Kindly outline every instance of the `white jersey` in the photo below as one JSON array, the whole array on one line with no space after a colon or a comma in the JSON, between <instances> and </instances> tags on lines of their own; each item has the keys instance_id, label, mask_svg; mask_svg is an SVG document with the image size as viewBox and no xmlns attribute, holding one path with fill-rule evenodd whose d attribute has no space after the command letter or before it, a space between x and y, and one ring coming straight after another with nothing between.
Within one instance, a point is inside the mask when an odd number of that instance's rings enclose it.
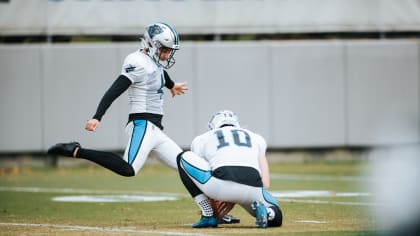
<instances>
[{"instance_id":1,"label":"white jersey","mask_svg":"<svg viewBox=\"0 0 420 236\"><path fill-rule=\"evenodd\" d=\"M191 145L191 151L195 153L208 161L212 170L214 170L222 166L241 166L252 167L261 172L259 166L259 158L261 155L265 155L266 149L266 143L264 137L245 129L228 126L222 128L211 130L195 138Z\"/></svg>"},{"instance_id":2,"label":"white jersey","mask_svg":"<svg viewBox=\"0 0 420 236\"><path fill-rule=\"evenodd\" d=\"M129 113L150 113L163 115L163 88L165 83L163 71L162 67L157 65L149 56L138 50L130 54L125 58L121 73L132 81L132 85L128 88L129 108Z\"/></svg>"}]
</instances>

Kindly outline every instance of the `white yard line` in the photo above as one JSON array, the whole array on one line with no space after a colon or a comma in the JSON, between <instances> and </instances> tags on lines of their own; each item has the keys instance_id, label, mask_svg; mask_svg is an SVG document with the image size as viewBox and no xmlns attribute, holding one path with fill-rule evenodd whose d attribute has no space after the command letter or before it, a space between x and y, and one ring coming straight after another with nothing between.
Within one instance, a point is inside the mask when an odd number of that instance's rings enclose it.
<instances>
[{"instance_id":1,"label":"white yard line","mask_svg":"<svg viewBox=\"0 0 420 236\"><path fill-rule=\"evenodd\" d=\"M202 236L212 236L207 234L200 234L181 232L166 231L152 230L139 230L126 228L110 227L101 227L87 226L67 225L45 224L38 224L18 223L14 223L0 222L0 226L2 225L6 226L23 227L28 227L37 228L35 227L44 228L54 228L62 230L74 230L87 231L108 232L125 233L146 234L150 234L169 235L173 235Z\"/></svg>"},{"instance_id":2,"label":"white yard line","mask_svg":"<svg viewBox=\"0 0 420 236\"><path fill-rule=\"evenodd\" d=\"M368 178L361 176L331 176L311 175L300 175L284 174L280 174L272 173L274 174L270 174L270 178L274 179L283 180L304 181L334 181L357 182L366 181Z\"/></svg>"},{"instance_id":3,"label":"white yard line","mask_svg":"<svg viewBox=\"0 0 420 236\"><path fill-rule=\"evenodd\" d=\"M305 223L320 224L324 224L328 223L327 221L323 221L311 220L293 220L293 222L301 223Z\"/></svg>"},{"instance_id":4,"label":"white yard line","mask_svg":"<svg viewBox=\"0 0 420 236\"><path fill-rule=\"evenodd\" d=\"M274 197L279 198L297 198L316 197L367 197L371 196L371 194L367 192L339 192L323 190L285 190L283 191L270 191L270 192Z\"/></svg>"},{"instance_id":5,"label":"white yard line","mask_svg":"<svg viewBox=\"0 0 420 236\"><path fill-rule=\"evenodd\" d=\"M179 199L178 197L170 196L155 196L133 195L78 195L76 196L61 196L53 197L52 199L53 201L62 202L102 202L102 203L106 202L110 203L111 202L143 202L166 201L174 201Z\"/></svg>"},{"instance_id":6,"label":"white yard line","mask_svg":"<svg viewBox=\"0 0 420 236\"><path fill-rule=\"evenodd\" d=\"M34 187L20 187L4 186L0 186L0 191L4 191L25 192L31 192L54 193L67 193L90 194L132 194L151 195L172 196L176 197L177 196L184 196L184 194L169 193L163 192L130 191L126 191L122 190L121 191L115 190L94 190L84 189L62 188L56 188Z\"/></svg>"},{"instance_id":7,"label":"white yard line","mask_svg":"<svg viewBox=\"0 0 420 236\"><path fill-rule=\"evenodd\" d=\"M365 206L374 206L378 205L377 203L367 202L349 202L331 201L313 200L292 199L287 199L285 198L279 200L280 202L299 203L321 204L329 204L342 205L346 205Z\"/></svg>"},{"instance_id":8,"label":"white yard line","mask_svg":"<svg viewBox=\"0 0 420 236\"><path fill-rule=\"evenodd\" d=\"M321 204L351 205L364 206L374 206L379 204L372 202L354 202L334 201L312 200L307 200L301 199L307 197L357 197L370 196L370 193L343 193L327 191L295 190L297 191L271 191L274 197L275 197L281 202L294 202L298 203ZM22 187L0 186L0 191L34 192L57 193L67 193L90 194L129 194L163 196L188 197L184 194L153 192L125 191L99 190L76 189L66 188L53 188L31 187Z\"/></svg>"}]
</instances>

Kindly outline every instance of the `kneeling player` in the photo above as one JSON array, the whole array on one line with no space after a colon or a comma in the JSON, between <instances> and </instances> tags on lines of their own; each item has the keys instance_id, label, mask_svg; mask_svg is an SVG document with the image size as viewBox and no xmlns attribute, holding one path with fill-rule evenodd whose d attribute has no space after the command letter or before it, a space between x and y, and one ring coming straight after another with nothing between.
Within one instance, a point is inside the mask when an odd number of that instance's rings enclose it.
<instances>
[{"instance_id":1,"label":"kneeling player","mask_svg":"<svg viewBox=\"0 0 420 236\"><path fill-rule=\"evenodd\" d=\"M256 225L261 228L276 226L282 226L282 212L275 198L266 190L269 186L269 173L267 160L265 156L266 148L266 143L263 137L248 130L240 127L237 117L233 112L225 110L215 114L209 122L209 131L195 138L192 143L190 152L181 153L177 158L177 162L181 180L202 211L201 219L191 227L197 228L218 227L217 213L208 198L229 203L227 209L232 208L234 204L239 204L256 219Z\"/></svg>"}]
</instances>

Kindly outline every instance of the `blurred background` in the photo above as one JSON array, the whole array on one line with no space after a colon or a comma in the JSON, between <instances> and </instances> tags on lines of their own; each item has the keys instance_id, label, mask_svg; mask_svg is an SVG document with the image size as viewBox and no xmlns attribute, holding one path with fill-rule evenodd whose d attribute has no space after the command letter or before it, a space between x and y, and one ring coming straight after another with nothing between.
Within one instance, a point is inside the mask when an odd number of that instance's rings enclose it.
<instances>
[{"instance_id":1,"label":"blurred background","mask_svg":"<svg viewBox=\"0 0 420 236\"><path fill-rule=\"evenodd\" d=\"M54 143L75 140L88 147L113 150L124 149L126 142L124 130L127 119L127 101L125 94L116 101L107 112L97 132L89 133L83 130L85 121L93 115L100 98L119 74L125 56L137 49L146 24L158 21L168 22L176 28L181 38L181 49L174 55L178 63L168 72L175 81L186 81L191 89L186 96L172 98L166 93L164 125L166 133L180 145L188 148L193 137L206 130L208 120L214 112L223 109L231 109L237 113L243 125L263 135L271 149L310 148L345 148L417 143L419 139L419 74L420 0L352 0L212 0L29 0L2 0L0 6L0 153L42 153Z\"/></svg>"},{"instance_id":2,"label":"blurred background","mask_svg":"<svg viewBox=\"0 0 420 236\"><path fill-rule=\"evenodd\" d=\"M58 142L79 141L85 147L119 151L124 149L126 142L124 127L127 121L127 101L125 93L115 101L102 120L101 127L94 133L84 132L84 124L94 113L100 98L119 74L125 56L138 49L141 36L147 24L160 21L172 24L181 36L180 49L175 55L177 62L168 72L175 81L188 83L190 89L186 95L174 98L167 92L165 96L165 114L163 122L167 134L183 148L188 148L192 138L206 130L208 120L214 112L223 109L231 109L237 113L243 126L259 133L266 138L269 150L280 152L299 150L303 158L329 150L328 158L335 159L365 150L372 150L369 154L372 159L385 161L374 162L371 175L374 183L383 176L389 177L368 188L386 197L378 199L391 208L379 208L376 213L382 216L400 209L420 209L408 204L401 208L402 198L388 197L390 184L415 187L401 188L401 196L418 196L420 191L414 181L419 172L418 163L420 89L420 0L410 0L197 0L0 0L0 157L28 155L45 157L45 149ZM402 156L408 156L404 165L399 165Z\"/></svg>"}]
</instances>

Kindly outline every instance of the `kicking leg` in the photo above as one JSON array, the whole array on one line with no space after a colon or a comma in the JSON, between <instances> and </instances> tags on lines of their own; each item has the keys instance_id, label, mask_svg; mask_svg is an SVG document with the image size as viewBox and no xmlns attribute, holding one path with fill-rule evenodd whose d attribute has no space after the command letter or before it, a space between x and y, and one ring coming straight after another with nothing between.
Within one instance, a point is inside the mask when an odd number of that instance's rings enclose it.
<instances>
[{"instance_id":1,"label":"kicking leg","mask_svg":"<svg viewBox=\"0 0 420 236\"><path fill-rule=\"evenodd\" d=\"M110 152L106 152L87 149L82 148L80 144L76 142L71 142L69 143L59 143L53 146L48 150L47 154L57 155L61 155L69 157L74 157L81 158L89 160L106 168L120 175L128 177L135 175L134 169L118 155Z\"/></svg>"},{"instance_id":2,"label":"kicking leg","mask_svg":"<svg viewBox=\"0 0 420 236\"><path fill-rule=\"evenodd\" d=\"M177 169L177 155L179 155L182 151L182 149L171 139L162 131L160 130L155 130L156 135L156 142L158 143L153 149L157 156L157 159L168 166L174 169Z\"/></svg>"},{"instance_id":3,"label":"kicking leg","mask_svg":"<svg viewBox=\"0 0 420 236\"><path fill-rule=\"evenodd\" d=\"M127 129L126 130L129 136L129 139L123 159L118 155L113 153L82 148L78 142L63 143L59 143L55 145L48 150L48 154L61 155L71 157L76 157L89 160L106 168L120 175L128 177L135 175L144 163L153 143L150 137L146 132L150 133L146 120L135 120L127 125Z\"/></svg>"},{"instance_id":4,"label":"kicking leg","mask_svg":"<svg viewBox=\"0 0 420 236\"><path fill-rule=\"evenodd\" d=\"M118 174L123 176L130 177L135 175L135 172L132 166L125 161L118 155L110 152L106 152L86 149L80 148L76 156L77 157L89 160L102 166Z\"/></svg>"}]
</instances>

